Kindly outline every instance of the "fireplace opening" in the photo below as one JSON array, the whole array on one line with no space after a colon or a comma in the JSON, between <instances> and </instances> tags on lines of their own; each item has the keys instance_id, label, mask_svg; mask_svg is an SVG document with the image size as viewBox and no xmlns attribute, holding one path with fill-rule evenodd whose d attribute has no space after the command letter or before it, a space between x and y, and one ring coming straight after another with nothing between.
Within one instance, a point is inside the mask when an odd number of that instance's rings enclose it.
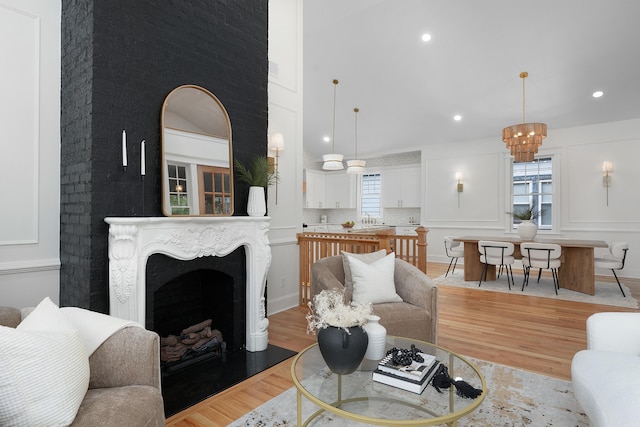
<instances>
[{"instance_id":1,"label":"fireplace opening","mask_svg":"<svg viewBox=\"0 0 640 427\"><path fill-rule=\"evenodd\" d=\"M163 367L173 366L174 370L177 363L192 359L198 359L207 354L218 355L223 351L239 351L244 349L246 337L246 285L244 259L244 249L240 248L225 257L205 257L184 261L160 254L154 254L147 260L147 304L146 327L157 332L160 336L164 344L172 344L173 349L168 361L164 351ZM181 357L176 360L176 354L183 353ZM177 350L175 341L179 341Z\"/></svg>"},{"instance_id":2,"label":"fireplace opening","mask_svg":"<svg viewBox=\"0 0 640 427\"><path fill-rule=\"evenodd\" d=\"M220 356L222 352L240 350L244 345L241 332L245 326L245 310L237 306L236 299L244 305L244 298L235 298L234 278L218 270L200 269L183 274L167 283L154 292L154 330L161 336L161 361L164 369L173 371L208 357ZM239 310L240 314L235 313Z\"/></svg>"}]
</instances>

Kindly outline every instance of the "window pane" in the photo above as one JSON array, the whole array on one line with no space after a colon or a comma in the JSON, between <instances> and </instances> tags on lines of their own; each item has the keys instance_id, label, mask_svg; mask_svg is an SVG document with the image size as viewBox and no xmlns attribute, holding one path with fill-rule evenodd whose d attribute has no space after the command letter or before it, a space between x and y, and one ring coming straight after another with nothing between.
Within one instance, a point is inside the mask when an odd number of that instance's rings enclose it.
<instances>
[{"instance_id":1,"label":"window pane","mask_svg":"<svg viewBox=\"0 0 640 427\"><path fill-rule=\"evenodd\" d=\"M362 176L361 212L361 216L367 216L380 217L380 203L381 181L381 174L366 174Z\"/></svg>"},{"instance_id":2,"label":"window pane","mask_svg":"<svg viewBox=\"0 0 640 427\"><path fill-rule=\"evenodd\" d=\"M223 192L228 193L230 192L230 175L225 175L222 175L224 184Z\"/></svg>"},{"instance_id":3,"label":"window pane","mask_svg":"<svg viewBox=\"0 0 640 427\"><path fill-rule=\"evenodd\" d=\"M212 173L205 172L203 175L204 191L209 193L213 191L213 185L212 180L213 176Z\"/></svg>"},{"instance_id":4,"label":"window pane","mask_svg":"<svg viewBox=\"0 0 640 427\"><path fill-rule=\"evenodd\" d=\"M204 196L205 204L205 213L208 214L213 214L213 196L209 194L208 194Z\"/></svg>"},{"instance_id":5,"label":"window pane","mask_svg":"<svg viewBox=\"0 0 640 427\"><path fill-rule=\"evenodd\" d=\"M186 167L182 166L178 166L177 168L178 174L178 178L185 179L186 179Z\"/></svg>"},{"instance_id":6,"label":"window pane","mask_svg":"<svg viewBox=\"0 0 640 427\"><path fill-rule=\"evenodd\" d=\"M553 178L552 158L546 158L536 159L532 162L512 163L512 177L513 181L512 196L512 204L513 212L520 211L531 208L536 212L542 212L535 222L542 228L552 230ZM512 223L515 230L519 220L514 219Z\"/></svg>"}]
</instances>

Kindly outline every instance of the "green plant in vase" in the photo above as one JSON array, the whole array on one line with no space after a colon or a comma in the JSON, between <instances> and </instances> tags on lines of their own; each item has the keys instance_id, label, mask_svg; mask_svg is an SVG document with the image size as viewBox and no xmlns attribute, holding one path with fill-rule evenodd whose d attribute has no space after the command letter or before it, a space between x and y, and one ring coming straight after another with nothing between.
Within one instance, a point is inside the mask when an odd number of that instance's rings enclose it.
<instances>
[{"instance_id":1,"label":"green plant in vase","mask_svg":"<svg viewBox=\"0 0 640 427\"><path fill-rule=\"evenodd\" d=\"M265 188L275 183L278 179L277 173L274 170L267 156L255 156L248 167L247 167L234 158L234 163L235 171L239 181L247 184L250 186L256 186Z\"/></svg>"},{"instance_id":2,"label":"green plant in vase","mask_svg":"<svg viewBox=\"0 0 640 427\"><path fill-rule=\"evenodd\" d=\"M534 206L529 206L529 207L516 210L512 212L507 212L507 214L520 221L518 225L518 233L522 240L527 241L532 241L535 237L537 233L537 225L534 221L544 213L544 209L537 210Z\"/></svg>"},{"instance_id":3,"label":"green plant in vase","mask_svg":"<svg viewBox=\"0 0 640 427\"><path fill-rule=\"evenodd\" d=\"M507 212L507 214L512 216L512 217L521 221L527 220L532 221L536 219L544 213L545 209L537 210L534 206L529 206L529 207L513 211L514 212Z\"/></svg>"},{"instance_id":4,"label":"green plant in vase","mask_svg":"<svg viewBox=\"0 0 640 427\"><path fill-rule=\"evenodd\" d=\"M277 181L278 177L266 156L255 156L248 167L239 162L237 159L234 159L235 172L239 181L250 185L247 209L248 216L264 216L266 213L265 189Z\"/></svg>"}]
</instances>

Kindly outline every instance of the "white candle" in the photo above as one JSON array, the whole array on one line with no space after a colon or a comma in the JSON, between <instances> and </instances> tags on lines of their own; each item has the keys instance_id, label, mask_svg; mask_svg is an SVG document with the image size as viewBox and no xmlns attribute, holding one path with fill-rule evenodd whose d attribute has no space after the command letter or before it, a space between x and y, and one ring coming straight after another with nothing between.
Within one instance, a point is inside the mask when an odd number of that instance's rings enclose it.
<instances>
[{"instance_id":1,"label":"white candle","mask_svg":"<svg viewBox=\"0 0 640 427\"><path fill-rule=\"evenodd\" d=\"M142 140L141 145L141 175L144 176L146 172L145 159L145 140Z\"/></svg>"},{"instance_id":2,"label":"white candle","mask_svg":"<svg viewBox=\"0 0 640 427\"><path fill-rule=\"evenodd\" d=\"M126 132L124 129L122 132L122 163L123 167L127 167L127 149L126 136Z\"/></svg>"}]
</instances>

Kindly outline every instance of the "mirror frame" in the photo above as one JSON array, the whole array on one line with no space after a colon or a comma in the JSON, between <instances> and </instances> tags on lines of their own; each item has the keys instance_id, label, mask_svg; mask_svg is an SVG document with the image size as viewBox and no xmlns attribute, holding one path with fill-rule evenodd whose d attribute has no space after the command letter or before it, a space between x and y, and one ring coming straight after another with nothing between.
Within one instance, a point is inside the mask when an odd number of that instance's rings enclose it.
<instances>
[{"instance_id":1,"label":"mirror frame","mask_svg":"<svg viewBox=\"0 0 640 427\"><path fill-rule=\"evenodd\" d=\"M234 181L232 135L231 122L227 111L222 103L213 93L202 87L195 85L182 85L175 88L166 96L162 106L161 115L161 151L162 183L161 187L162 195L162 211L165 216L170 217L186 217L213 216L217 217L224 216L232 216L234 212ZM230 204L230 212L223 214L202 214L178 215L167 212L167 208L169 195L169 179L165 155L165 114L170 99L175 93L182 89L193 89L201 91L210 97L221 110L227 123L229 166L229 177L230 195L231 199ZM198 193L198 200L201 198Z\"/></svg>"}]
</instances>

